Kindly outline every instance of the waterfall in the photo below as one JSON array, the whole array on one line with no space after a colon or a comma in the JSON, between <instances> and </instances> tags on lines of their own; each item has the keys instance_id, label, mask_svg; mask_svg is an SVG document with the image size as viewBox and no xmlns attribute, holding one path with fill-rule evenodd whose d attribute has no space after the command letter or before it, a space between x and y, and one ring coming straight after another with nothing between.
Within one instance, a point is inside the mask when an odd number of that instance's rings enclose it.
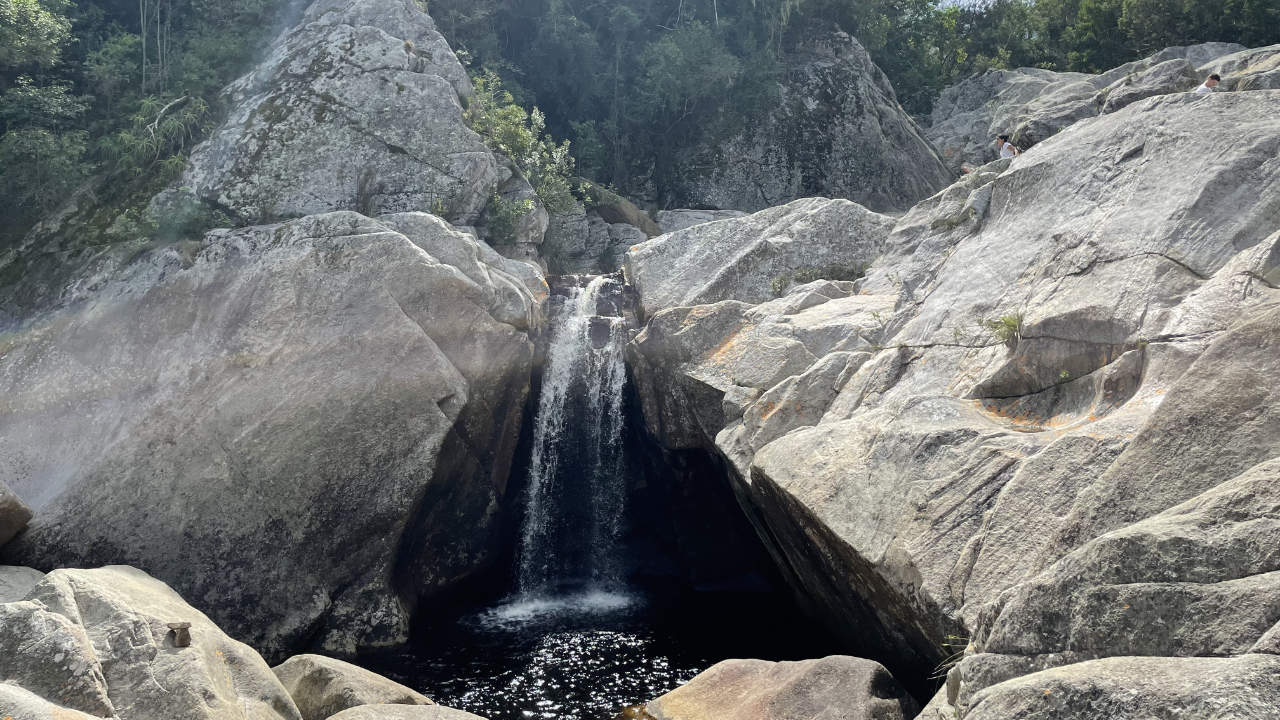
<instances>
[{"instance_id":1,"label":"waterfall","mask_svg":"<svg viewBox=\"0 0 1280 720\"><path fill-rule=\"evenodd\" d=\"M571 587L593 591L618 590L623 582L617 556L625 501L625 480L623 472L623 393L626 377L623 351L627 338L626 328L615 308L601 316L600 309L609 307L622 286L618 279L605 276L592 278L585 287L573 287L553 323L533 431L533 444L527 482L525 513L520 540L517 591L522 598L547 597Z\"/></svg>"}]
</instances>

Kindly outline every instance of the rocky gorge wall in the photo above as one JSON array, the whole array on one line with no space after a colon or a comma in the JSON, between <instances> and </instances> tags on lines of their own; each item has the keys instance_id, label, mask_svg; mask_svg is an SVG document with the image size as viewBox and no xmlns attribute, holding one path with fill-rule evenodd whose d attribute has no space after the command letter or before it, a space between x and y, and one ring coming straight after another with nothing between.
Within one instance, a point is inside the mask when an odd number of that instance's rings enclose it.
<instances>
[{"instance_id":1,"label":"rocky gorge wall","mask_svg":"<svg viewBox=\"0 0 1280 720\"><path fill-rule=\"evenodd\" d=\"M537 264L508 259L458 225L483 223L494 194L533 193L508 160L491 152L463 121L461 101L471 90L465 71L426 14L412 0L316 0L252 71L228 88L225 121L193 152L182 178L149 206L155 217L217 209L238 226L170 238L152 238L126 224L77 246L40 244L53 224L73 231L75 213L64 213L34 232L26 245L1 257L0 374L0 481L36 512L24 534L3 549L8 561L43 568L128 563L154 573L273 660L303 646L343 655L404 642L416 605L484 569L501 553L501 511L531 380L548 287ZM548 218L538 206L505 253L534 256Z\"/></svg>"},{"instance_id":2,"label":"rocky gorge wall","mask_svg":"<svg viewBox=\"0 0 1280 720\"><path fill-rule=\"evenodd\" d=\"M1141 713L1228 696L1238 673L1266 673L1276 662L1270 640L1280 625L1275 546L1273 460L1280 456L1275 410L1280 334L1280 128L1272 113L1280 94L1262 91L1163 95L1070 126L1016 159L983 166L896 219L851 223L838 201L808 201L672 233L631 249L625 268L645 307L648 324L628 349L650 432L669 448L705 450L724 458L745 510L800 598L861 654L883 661L918 694L932 692L927 676L950 668L948 683L927 712L992 718L1052 710L1052 717L1092 717L1089 703L1136 703ZM832 260L829 247L850 263L870 262L864 277L796 283ZM1193 672L1166 697L1144 683L1144 673L1171 678ZM1280 704L1275 688L1262 682L1239 702Z\"/></svg>"}]
</instances>

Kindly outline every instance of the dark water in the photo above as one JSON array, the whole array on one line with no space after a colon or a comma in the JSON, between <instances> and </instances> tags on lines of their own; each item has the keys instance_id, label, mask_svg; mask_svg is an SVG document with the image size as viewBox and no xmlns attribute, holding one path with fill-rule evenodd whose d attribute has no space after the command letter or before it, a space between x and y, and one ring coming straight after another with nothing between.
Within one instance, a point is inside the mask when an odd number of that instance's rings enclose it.
<instances>
[{"instance_id":1,"label":"dark water","mask_svg":"<svg viewBox=\"0 0 1280 720\"><path fill-rule=\"evenodd\" d=\"M612 720L627 705L642 703L677 687L716 662L730 658L800 659L830 654L817 640L822 635L796 616L794 609L771 595L750 592L688 595L664 598L601 592L585 592L552 600L512 601L447 621L428 631L412 652L366 659L361 664L418 690L442 704L495 720Z\"/></svg>"}]
</instances>

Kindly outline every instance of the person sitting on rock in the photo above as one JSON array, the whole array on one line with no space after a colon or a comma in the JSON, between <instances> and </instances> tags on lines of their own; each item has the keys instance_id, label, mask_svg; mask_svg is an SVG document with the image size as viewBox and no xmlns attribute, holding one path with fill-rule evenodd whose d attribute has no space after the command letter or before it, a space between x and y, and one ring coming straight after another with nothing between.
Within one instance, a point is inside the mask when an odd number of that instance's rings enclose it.
<instances>
[{"instance_id":1,"label":"person sitting on rock","mask_svg":"<svg viewBox=\"0 0 1280 720\"><path fill-rule=\"evenodd\" d=\"M1214 92L1217 85L1220 83L1221 79L1218 74L1211 74L1202 85L1198 86L1193 92L1196 94L1205 94Z\"/></svg>"},{"instance_id":2,"label":"person sitting on rock","mask_svg":"<svg viewBox=\"0 0 1280 720\"><path fill-rule=\"evenodd\" d=\"M1012 158L1020 155L1021 151L1009 141L1009 135L1002 134L997 137L997 147L999 151L999 158L1002 159Z\"/></svg>"}]
</instances>

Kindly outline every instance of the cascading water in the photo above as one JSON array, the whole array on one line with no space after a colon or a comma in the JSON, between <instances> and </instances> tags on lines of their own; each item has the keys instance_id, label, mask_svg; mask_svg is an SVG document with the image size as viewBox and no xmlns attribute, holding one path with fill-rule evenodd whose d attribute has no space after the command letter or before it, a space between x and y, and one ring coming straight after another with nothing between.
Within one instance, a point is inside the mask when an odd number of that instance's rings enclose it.
<instances>
[{"instance_id":1,"label":"cascading water","mask_svg":"<svg viewBox=\"0 0 1280 720\"><path fill-rule=\"evenodd\" d=\"M602 275L591 280L585 287L571 287L551 333L538 408L534 419L533 446L527 485L525 515L520 539L517 590L521 600L547 599L571 589L587 593L618 593L622 583L617 553L625 500L625 481L623 473L623 394L626 377L623 353L627 330L608 296L621 290L619 280Z\"/></svg>"},{"instance_id":2,"label":"cascading water","mask_svg":"<svg viewBox=\"0 0 1280 720\"><path fill-rule=\"evenodd\" d=\"M612 720L623 706L662 695L718 661L730 657L808 657L816 654L772 646L805 636L787 629L796 614L743 593L711 594L702 599L669 591L679 578L662 564L653 565L660 543L680 540L656 515L675 512L676 493L646 498L668 480L655 480L636 446L638 426L627 427L625 349L629 333L621 312L623 284L618 277L557 278L562 300L553 312L541 386L529 439L531 446L524 490L524 513L517 540L515 587L494 604L468 611L421 634L424 644L416 653L396 653L364 661L370 668L417 688L439 702L495 720ZM726 496L699 508L698 522L734 500ZM626 525L633 514L647 517L645 532ZM750 536L725 533L717 536L737 548L736 539ZM763 617L771 631L759 631Z\"/></svg>"}]
</instances>

